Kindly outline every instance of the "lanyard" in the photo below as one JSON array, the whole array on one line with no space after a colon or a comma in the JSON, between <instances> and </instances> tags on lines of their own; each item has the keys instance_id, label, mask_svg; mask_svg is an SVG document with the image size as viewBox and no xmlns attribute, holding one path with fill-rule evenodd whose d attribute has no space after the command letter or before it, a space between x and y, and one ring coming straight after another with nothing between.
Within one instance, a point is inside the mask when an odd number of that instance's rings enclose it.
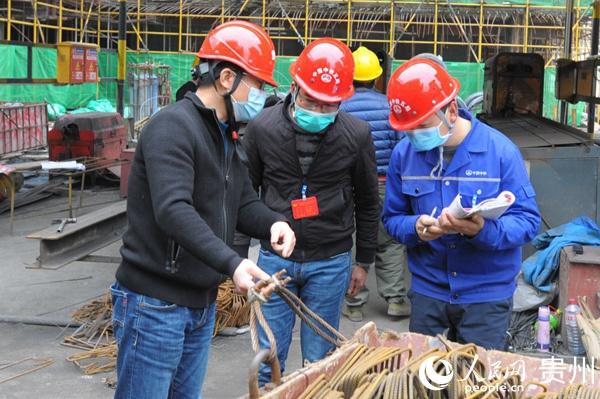
<instances>
[{"instance_id":1,"label":"lanyard","mask_svg":"<svg viewBox=\"0 0 600 399\"><path fill-rule=\"evenodd\" d=\"M307 199L306 198L307 190L307 185L305 184L303 184L301 190L301 195L303 200Z\"/></svg>"}]
</instances>

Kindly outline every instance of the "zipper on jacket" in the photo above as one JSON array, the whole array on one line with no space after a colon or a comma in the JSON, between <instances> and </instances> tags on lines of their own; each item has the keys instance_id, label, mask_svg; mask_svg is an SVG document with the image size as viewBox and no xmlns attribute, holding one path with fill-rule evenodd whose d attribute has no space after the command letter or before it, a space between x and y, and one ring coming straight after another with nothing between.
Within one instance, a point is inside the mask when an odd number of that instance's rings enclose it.
<instances>
[{"instance_id":1,"label":"zipper on jacket","mask_svg":"<svg viewBox=\"0 0 600 399\"><path fill-rule=\"evenodd\" d=\"M223 225L223 235L222 240L226 242L228 233L227 212L227 193L229 182L229 173L235 149L235 145L233 145L233 148L226 152L225 150L226 146L226 137L221 128L218 120L215 114L215 121L219 130L221 140L222 144L221 152L223 161L222 162L222 169L224 173L224 190L222 207ZM228 152L231 152L231 156L229 156Z\"/></svg>"},{"instance_id":2,"label":"zipper on jacket","mask_svg":"<svg viewBox=\"0 0 600 399\"><path fill-rule=\"evenodd\" d=\"M170 237L167 244L167 251L166 270L172 274L176 273L179 269L177 262L181 249L181 247Z\"/></svg>"},{"instance_id":3,"label":"zipper on jacket","mask_svg":"<svg viewBox=\"0 0 600 399\"><path fill-rule=\"evenodd\" d=\"M302 177L300 188L300 192L302 193L302 187L305 186L309 187L307 181L308 177L313 169L314 164L317 160L326 139L324 134L315 153L312 161L305 175L301 167L296 146L294 144L295 156L296 160L297 168L300 173ZM304 223L305 219L301 219L299 222L299 228L301 237L304 233ZM306 257L305 250L300 248L299 253L302 262Z\"/></svg>"},{"instance_id":4,"label":"zipper on jacket","mask_svg":"<svg viewBox=\"0 0 600 399\"><path fill-rule=\"evenodd\" d=\"M227 214L227 195L229 179L229 173L230 163L227 159L227 157L225 157L226 166L225 167L224 189L223 202L223 221L224 219L223 241L226 242L227 238L228 229Z\"/></svg>"}]
</instances>

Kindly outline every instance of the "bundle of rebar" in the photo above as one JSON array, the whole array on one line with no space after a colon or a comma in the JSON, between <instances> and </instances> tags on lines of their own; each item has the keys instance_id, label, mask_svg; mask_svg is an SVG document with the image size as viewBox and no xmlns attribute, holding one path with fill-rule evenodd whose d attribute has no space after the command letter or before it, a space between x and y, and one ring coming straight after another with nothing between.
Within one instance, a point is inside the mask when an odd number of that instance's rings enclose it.
<instances>
[{"instance_id":1,"label":"bundle of rebar","mask_svg":"<svg viewBox=\"0 0 600 399\"><path fill-rule=\"evenodd\" d=\"M114 338L112 324L112 309L110 292L101 299L92 301L79 309L72 314L73 319L81 324L74 333L64 338L62 345L74 348L81 351L66 358L77 365L88 375L111 371L116 367L117 351L117 346ZM227 327L240 327L249 323L250 313L250 308L247 303L246 297L235 290L235 286L230 279L219 286L217 300L216 318L214 330L214 336Z\"/></svg>"},{"instance_id":2,"label":"bundle of rebar","mask_svg":"<svg viewBox=\"0 0 600 399\"><path fill-rule=\"evenodd\" d=\"M214 336L228 327L240 327L249 324L250 316L250 307L245 296L236 291L234 283L229 279L219 286L217 297L216 317L214 331Z\"/></svg>"},{"instance_id":3,"label":"bundle of rebar","mask_svg":"<svg viewBox=\"0 0 600 399\"><path fill-rule=\"evenodd\" d=\"M63 345L83 350L95 349L110 345L114 342L112 324L112 307L110 294L106 293L101 299L95 300L81 307L72 314L74 320L80 323L80 327L72 334L64 338Z\"/></svg>"},{"instance_id":4,"label":"bundle of rebar","mask_svg":"<svg viewBox=\"0 0 600 399\"><path fill-rule=\"evenodd\" d=\"M596 388L589 387L584 385L569 385L557 393L547 393L547 392L538 394L532 397L532 399L571 399L590 398L595 399L600 398L600 390Z\"/></svg>"},{"instance_id":5,"label":"bundle of rebar","mask_svg":"<svg viewBox=\"0 0 600 399\"><path fill-rule=\"evenodd\" d=\"M299 399L387 399L430 398L477 399L481 398L514 399L536 398L543 399L600 398L600 389L579 385L568 385L559 393L549 393L546 385L536 382L525 383L517 371L509 368L498 371L488 376L489 371L477 355L477 347L472 344L456 347L441 337L439 337L445 348L433 349L414 358L410 350L394 347L371 347L361 344L349 355L338 370L331 376L321 375L309 385ZM531 391L540 393L527 394Z\"/></svg>"},{"instance_id":6,"label":"bundle of rebar","mask_svg":"<svg viewBox=\"0 0 600 399\"><path fill-rule=\"evenodd\" d=\"M600 318L595 318L587 302L587 298L583 297L578 300L580 308L582 309L581 313L577 315L577 323L581 332L582 342L586 351L587 357L591 364L595 365L595 368L600 369Z\"/></svg>"},{"instance_id":7,"label":"bundle of rebar","mask_svg":"<svg viewBox=\"0 0 600 399\"><path fill-rule=\"evenodd\" d=\"M117 349L113 334L112 323L112 312L111 297L108 292L102 299L93 301L83 306L72 314L73 319L81 324L79 328L72 334L64 338L63 345L81 350L82 351L66 358L75 364L79 367L88 375L112 371L116 367Z\"/></svg>"}]
</instances>

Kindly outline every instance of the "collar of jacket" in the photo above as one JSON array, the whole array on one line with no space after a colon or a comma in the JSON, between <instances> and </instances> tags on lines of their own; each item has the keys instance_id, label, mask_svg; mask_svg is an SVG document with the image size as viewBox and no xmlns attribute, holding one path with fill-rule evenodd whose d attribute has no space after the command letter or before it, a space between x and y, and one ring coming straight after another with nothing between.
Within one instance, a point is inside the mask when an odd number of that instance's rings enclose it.
<instances>
[{"instance_id":1,"label":"collar of jacket","mask_svg":"<svg viewBox=\"0 0 600 399\"><path fill-rule=\"evenodd\" d=\"M283 122L277 125L277 133L283 140L282 152L297 159L296 138L296 133L304 131L292 120L289 110L291 103L291 93L283 101L273 107L280 107L280 110L273 109L273 111L282 113L279 120ZM340 119L339 115L331 126L322 133L324 135L309 171L310 172L318 157L321 148L336 145L335 142L344 132L341 130L345 128ZM296 161L297 167L297 171L301 176L302 173L299 161Z\"/></svg>"},{"instance_id":2,"label":"collar of jacket","mask_svg":"<svg viewBox=\"0 0 600 399\"><path fill-rule=\"evenodd\" d=\"M489 141L489 136L485 134L482 134L480 123L474 116L467 111L459 108L459 115L471 122L471 128L464 140L458 147L456 152L447 168L446 173L448 175L471 162L471 153L480 153L487 152ZM437 148L426 152L425 157L426 162L434 167L436 166L439 160L439 150Z\"/></svg>"},{"instance_id":3,"label":"collar of jacket","mask_svg":"<svg viewBox=\"0 0 600 399\"><path fill-rule=\"evenodd\" d=\"M183 98L192 102L200 114L204 117L206 121L210 121L216 129L210 129L216 131L210 133L217 133L222 135L221 129L220 122L217 117L216 111L212 108L206 107L201 100L196 94L196 92L187 92Z\"/></svg>"},{"instance_id":4,"label":"collar of jacket","mask_svg":"<svg viewBox=\"0 0 600 399\"><path fill-rule=\"evenodd\" d=\"M196 94L196 92L190 92L192 91L188 92L187 92L184 98L189 100L193 103L200 113L204 116L214 116L217 121L215 110L211 108L207 108Z\"/></svg>"},{"instance_id":5,"label":"collar of jacket","mask_svg":"<svg viewBox=\"0 0 600 399\"><path fill-rule=\"evenodd\" d=\"M355 93L363 92L372 93L382 94L374 88L360 87L355 89Z\"/></svg>"}]
</instances>

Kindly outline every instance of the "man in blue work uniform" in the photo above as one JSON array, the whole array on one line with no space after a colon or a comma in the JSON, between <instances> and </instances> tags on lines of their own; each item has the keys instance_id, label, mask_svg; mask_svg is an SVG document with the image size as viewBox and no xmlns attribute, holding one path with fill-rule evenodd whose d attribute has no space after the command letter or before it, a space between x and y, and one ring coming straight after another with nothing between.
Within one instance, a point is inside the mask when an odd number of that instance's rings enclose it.
<instances>
[{"instance_id":1,"label":"man in blue work uniform","mask_svg":"<svg viewBox=\"0 0 600 399\"><path fill-rule=\"evenodd\" d=\"M397 145L392 156L387 177L387 191L382 219L390 235L406 245L412 277L411 304L420 312L411 314L410 331L431 335L440 334L447 330L448 338L462 343L473 342L485 348L503 350L506 346L506 333L510 320L515 281L521 265L521 247L535 236L540 226L540 216L535 199L535 195L518 148L502 134L457 107L456 100L461 84L437 63L420 58L408 61L394 72L388 86L391 125L397 130L405 130L408 138ZM446 208L459 193L471 203L497 197L501 191L511 191L517 197L515 202L498 220L488 220L476 215L468 219L458 219L447 213Z\"/></svg>"},{"instance_id":2,"label":"man in blue work uniform","mask_svg":"<svg viewBox=\"0 0 600 399\"><path fill-rule=\"evenodd\" d=\"M383 70L376 54L362 45L352 53L355 65L354 80L355 94L341 104L340 109L369 123L375 148L379 186L379 195L382 203L385 195L386 175L393 149L404 136L403 132L396 131L389 125L389 108L386 96L378 92L374 88L375 80L381 76ZM377 249L375 261L375 270L379 295L388 302L387 313L389 317L401 317L410 315L410 303L406 296L408 288L405 279L407 265L406 248L389 236L380 221L377 239ZM352 321L359 322L363 319L362 306L368 302L369 290L365 287L353 297L346 296L343 314Z\"/></svg>"}]
</instances>

